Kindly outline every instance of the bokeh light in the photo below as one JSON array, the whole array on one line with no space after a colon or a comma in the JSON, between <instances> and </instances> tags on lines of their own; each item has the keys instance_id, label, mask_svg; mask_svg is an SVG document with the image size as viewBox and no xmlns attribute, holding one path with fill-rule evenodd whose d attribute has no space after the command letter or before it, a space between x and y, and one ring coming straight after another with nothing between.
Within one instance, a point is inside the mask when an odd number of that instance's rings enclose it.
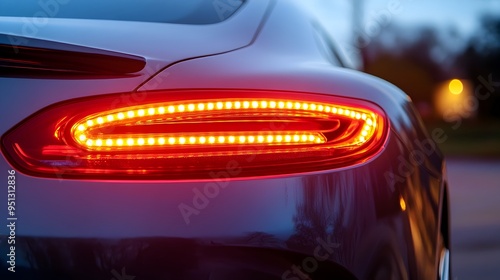
<instances>
[{"instance_id":1,"label":"bokeh light","mask_svg":"<svg viewBox=\"0 0 500 280\"><path fill-rule=\"evenodd\" d=\"M451 93L457 95L462 93L463 91L463 84L460 80L456 79L454 79L449 82L449 86L448 86Z\"/></svg>"}]
</instances>

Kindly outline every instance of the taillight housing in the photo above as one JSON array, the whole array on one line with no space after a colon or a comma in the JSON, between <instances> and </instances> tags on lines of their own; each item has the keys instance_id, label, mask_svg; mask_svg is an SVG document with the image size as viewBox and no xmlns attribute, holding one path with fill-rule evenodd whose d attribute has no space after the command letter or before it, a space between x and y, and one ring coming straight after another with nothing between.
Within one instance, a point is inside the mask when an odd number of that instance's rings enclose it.
<instances>
[{"instance_id":1,"label":"taillight housing","mask_svg":"<svg viewBox=\"0 0 500 280\"><path fill-rule=\"evenodd\" d=\"M216 172L232 168L239 171L233 173L234 177L246 177L291 174L323 170L349 166L367 161L381 150L387 137L389 124L382 110L374 104L360 100L320 94L293 92L242 90L168 90L161 91L105 95L65 101L46 108L36 113L6 133L2 138L2 147L6 156L12 165L28 175L45 177L91 179L149 179L172 180L209 179Z\"/></svg>"}]
</instances>

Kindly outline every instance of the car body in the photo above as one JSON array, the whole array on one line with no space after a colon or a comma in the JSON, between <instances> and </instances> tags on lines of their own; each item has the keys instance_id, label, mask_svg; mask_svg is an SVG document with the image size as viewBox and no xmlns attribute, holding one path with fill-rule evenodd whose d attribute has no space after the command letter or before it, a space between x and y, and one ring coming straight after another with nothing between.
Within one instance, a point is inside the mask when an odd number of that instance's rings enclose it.
<instances>
[{"instance_id":1,"label":"car body","mask_svg":"<svg viewBox=\"0 0 500 280\"><path fill-rule=\"evenodd\" d=\"M0 194L2 220L9 226L1 231L0 254L2 279L439 279L448 279L449 263L448 197L445 160L435 144L446 136L438 131L428 136L408 96L386 81L345 67L341 56L319 24L314 23L298 1L261 0L237 1L210 1L218 15L227 14L215 22L177 22L171 23L100 19L59 18L56 14L72 2L55 0L44 2L45 18L1 15L0 20L0 63L2 156L0 167L9 185ZM154 148L143 152L144 140L133 138L129 147L112 146L120 140L110 138L110 149L101 148L105 139L78 142L79 128L92 130L100 115L110 114L109 124L122 113L132 112L135 119L102 133L112 135L121 129L132 131L136 125L151 132L143 137L146 141L166 123L180 120L181 126L168 126L183 134L192 123L193 143L205 137L193 133L209 118L213 135L227 142L208 148L201 144L192 149L181 146L180 141L190 141L188 136L175 138L176 149ZM287 151L275 141L294 141L292 134L276 135L273 116L286 100L300 104L278 118L277 123L298 129L301 124L357 127L363 112L376 117L368 146L333 146L330 136L308 134L303 143L290 144ZM235 138L224 134L227 129L249 141L248 131L271 138L267 144L255 144L249 151L231 146ZM148 108L160 115L160 109L150 104L165 104L162 114L173 103L178 117L140 118ZM220 102L225 115L213 116L200 111L210 104ZM311 108L326 107L331 104L346 114L336 119L329 111L311 112ZM256 99L253 116L233 112ZM183 112L198 110L201 118L193 112L186 121ZM56 129L61 122L69 126L62 132ZM150 144L154 146L161 140L153 137ZM16 272L9 271L14 263Z\"/></svg>"}]
</instances>

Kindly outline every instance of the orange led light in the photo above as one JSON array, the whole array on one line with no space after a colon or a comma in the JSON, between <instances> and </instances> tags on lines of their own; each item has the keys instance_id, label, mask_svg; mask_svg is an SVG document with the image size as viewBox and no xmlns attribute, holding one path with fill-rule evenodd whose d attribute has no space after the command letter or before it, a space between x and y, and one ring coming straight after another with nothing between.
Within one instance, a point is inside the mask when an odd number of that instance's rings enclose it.
<instances>
[{"instance_id":1,"label":"orange led light","mask_svg":"<svg viewBox=\"0 0 500 280\"><path fill-rule=\"evenodd\" d=\"M326 119L341 117L361 122L358 137L352 137L352 142L343 145L358 145L369 141L374 135L379 116L366 110L328 104L290 100L273 100L266 99L240 100L204 101L177 102L154 104L147 104L143 106L129 107L118 110L104 112L82 119L74 124L72 131L73 140L81 146L87 149L99 149L105 147L126 147L130 148L164 146L167 142L170 146L217 145L297 145L326 144L328 140L323 131L274 131L265 133L258 131L246 131L241 132L233 131L221 132L217 131L209 132L196 131L184 133L166 133L158 132L142 134L103 134L99 129L104 128L111 129L116 126L130 125L136 122L143 122L166 119L168 115L181 117L185 114L203 114L213 110L224 113L241 113L248 114L256 110L260 112L268 112L278 115L293 117L297 114L308 114Z\"/></svg>"},{"instance_id":2,"label":"orange led light","mask_svg":"<svg viewBox=\"0 0 500 280\"><path fill-rule=\"evenodd\" d=\"M257 143L274 144L280 144L283 142L301 144L324 143L325 139L318 133L316 134L286 135L276 135L272 134L260 135L239 135L219 136L196 136L185 137L181 136L168 138L168 144L173 145L177 144L182 145L196 145L208 143L211 144L233 144L237 143L241 144L259 142ZM95 140L89 139L85 141L81 140L86 136L80 135L80 141L85 143L88 148L96 146L98 147L105 146L112 147L123 146L125 142L121 139L99 139ZM130 138L126 139L126 144L129 146L143 146L147 144L149 146L160 146L165 144L165 137L152 137L147 139L141 138Z\"/></svg>"},{"instance_id":3,"label":"orange led light","mask_svg":"<svg viewBox=\"0 0 500 280\"><path fill-rule=\"evenodd\" d=\"M407 207L407 205L403 197L400 197L400 206L402 211L406 211Z\"/></svg>"}]
</instances>

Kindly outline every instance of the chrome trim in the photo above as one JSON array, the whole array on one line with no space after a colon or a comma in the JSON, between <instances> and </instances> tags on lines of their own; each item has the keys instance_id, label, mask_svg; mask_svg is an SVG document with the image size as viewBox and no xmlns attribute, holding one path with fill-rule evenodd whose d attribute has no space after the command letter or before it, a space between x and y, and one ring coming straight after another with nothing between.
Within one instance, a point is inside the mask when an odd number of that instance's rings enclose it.
<instances>
[{"instance_id":1,"label":"chrome trim","mask_svg":"<svg viewBox=\"0 0 500 280\"><path fill-rule=\"evenodd\" d=\"M441 253L440 261L439 266L439 279L442 280L449 280L450 258L449 259L450 252L449 250L445 248Z\"/></svg>"}]
</instances>

